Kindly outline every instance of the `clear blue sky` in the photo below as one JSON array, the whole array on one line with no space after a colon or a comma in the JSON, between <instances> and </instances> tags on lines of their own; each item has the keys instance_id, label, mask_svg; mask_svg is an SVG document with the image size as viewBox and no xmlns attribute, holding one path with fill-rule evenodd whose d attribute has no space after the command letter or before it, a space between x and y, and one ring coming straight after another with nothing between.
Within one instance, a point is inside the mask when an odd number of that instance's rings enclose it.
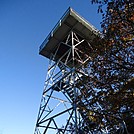
<instances>
[{"instance_id":1,"label":"clear blue sky","mask_svg":"<svg viewBox=\"0 0 134 134\"><path fill-rule=\"evenodd\" d=\"M97 14L97 7L90 4L90 0L28 0L0 0L0 134L33 134L38 112L40 102L42 94L45 78L47 71L48 64L48 60L38 54L39 47L45 38L63 14L67 9L70 6L85 18L92 24L97 28L100 29L100 24L101 18L99 14Z\"/></svg>"}]
</instances>

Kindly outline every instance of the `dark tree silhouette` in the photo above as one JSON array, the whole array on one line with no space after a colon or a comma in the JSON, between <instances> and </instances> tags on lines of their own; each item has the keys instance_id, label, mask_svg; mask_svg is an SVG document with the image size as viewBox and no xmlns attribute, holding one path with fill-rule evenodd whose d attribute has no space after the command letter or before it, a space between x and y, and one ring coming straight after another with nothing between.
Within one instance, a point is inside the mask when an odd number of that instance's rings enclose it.
<instances>
[{"instance_id":1,"label":"dark tree silhouette","mask_svg":"<svg viewBox=\"0 0 134 134\"><path fill-rule=\"evenodd\" d=\"M90 83L92 81L94 89L98 89L96 97L93 100L96 98L98 103L101 108L98 112L100 114L96 115L102 119L96 124L102 126L102 128L106 129L111 133L115 133L119 127L121 132L126 131L126 133L134 133L134 119L134 2L127 0L104 0L98 1L96 0L92 0L93 3L99 4L98 12L102 12L103 20L101 24L103 31L103 36L97 44L94 50L95 55L93 61L89 63L92 70L92 80L90 79ZM103 6L107 7L105 8L106 12L103 11Z\"/></svg>"},{"instance_id":2,"label":"dark tree silhouette","mask_svg":"<svg viewBox=\"0 0 134 134\"><path fill-rule=\"evenodd\" d=\"M92 61L85 65L86 68L90 68L91 72L89 76L85 76L82 81L78 85L78 87L82 87L83 83L87 88L83 89L83 98L84 96L86 101L88 97L89 104L86 108L81 105L83 104L78 104L79 109L84 112L86 111L88 116L83 121L83 126L80 131L83 131L83 133L88 134L89 132L94 134L95 133L126 134L134 134L134 5L133 1L129 0L91 0L92 3L98 4L98 12L102 14L102 20L101 24L102 30L102 36L97 37L94 41L95 45L93 49ZM86 91L88 88L88 92Z\"/></svg>"}]
</instances>

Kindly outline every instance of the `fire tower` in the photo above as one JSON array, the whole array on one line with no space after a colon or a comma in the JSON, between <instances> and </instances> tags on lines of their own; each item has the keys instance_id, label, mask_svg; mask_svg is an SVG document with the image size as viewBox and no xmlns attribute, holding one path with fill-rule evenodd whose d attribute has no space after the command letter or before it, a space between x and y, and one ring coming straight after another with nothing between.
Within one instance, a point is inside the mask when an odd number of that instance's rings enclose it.
<instances>
[{"instance_id":1,"label":"fire tower","mask_svg":"<svg viewBox=\"0 0 134 134\"><path fill-rule=\"evenodd\" d=\"M99 35L99 31L95 28L88 22L71 8L69 8L62 17L48 36L44 41L40 47L39 53L43 56L49 58L49 63L48 70L43 92L38 116L35 130L34 134L66 134L73 133L78 134L82 133L81 131L85 124L89 124L93 123L89 120L89 114L86 109L88 109L88 102L91 97L86 97L89 91L86 84L82 83L82 79L90 74L90 70L84 66L92 59L93 39Z\"/></svg>"}]
</instances>

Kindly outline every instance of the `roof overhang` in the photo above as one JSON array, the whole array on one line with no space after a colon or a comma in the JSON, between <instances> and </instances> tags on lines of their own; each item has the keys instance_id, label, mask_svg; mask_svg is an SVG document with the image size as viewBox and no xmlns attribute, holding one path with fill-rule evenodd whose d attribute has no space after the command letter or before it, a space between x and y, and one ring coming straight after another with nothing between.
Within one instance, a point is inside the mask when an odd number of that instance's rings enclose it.
<instances>
[{"instance_id":1,"label":"roof overhang","mask_svg":"<svg viewBox=\"0 0 134 134\"><path fill-rule=\"evenodd\" d=\"M71 31L73 31L77 33L82 37L84 38L91 43L94 38L100 35L100 34L99 30L98 30L86 20L77 13L71 8L69 8L65 13L60 20L49 34L42 44L41 45L39 50L39 54L48 58L50 58L52 53L58 45L70 32Z\"/></svg>"}]
</instances>

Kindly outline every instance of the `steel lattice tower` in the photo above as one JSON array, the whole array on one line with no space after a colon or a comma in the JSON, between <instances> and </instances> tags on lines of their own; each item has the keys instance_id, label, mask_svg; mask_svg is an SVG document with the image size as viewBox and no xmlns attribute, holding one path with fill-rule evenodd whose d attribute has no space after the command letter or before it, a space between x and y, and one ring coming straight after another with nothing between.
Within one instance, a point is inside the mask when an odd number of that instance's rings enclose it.
<instances>
[{"instance_id":1,"label":"steel lattice tower","mask_svg":"<svg viewBox=\"0 0 134 134\"><path fill-rule=\"evenodd\" d=\"M86 77L90 74L90 70L88 70L85 66L89 61L93 57L91 56L93 47L92 40L99 34L97 30L77 13L73 9L69 8L45 40L42 44L39 51L41 55L47 57L49 60L49 65L46 79L42 97L38 116L35 130L34 134L63 134L72 133L79 134L81 133L81 129L85 123L89 124L88 118L88 114L86 111L88 102L88 98L85 97L88 91L87 85L82 83L82 77Z\"/></svg>"}]
</instances>

